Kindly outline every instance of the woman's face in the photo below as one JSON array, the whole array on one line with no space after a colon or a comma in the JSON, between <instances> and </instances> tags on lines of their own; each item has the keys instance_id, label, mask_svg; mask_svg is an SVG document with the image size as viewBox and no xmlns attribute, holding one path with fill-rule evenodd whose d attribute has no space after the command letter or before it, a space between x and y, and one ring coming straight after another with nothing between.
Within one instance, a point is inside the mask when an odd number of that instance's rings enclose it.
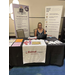
<instances>
[{"instance_id":1,"label":"woman's face","mask_svg":"<svg viewBox=\"0 0 75 75\"><path fill-rule=\"evenodd\" d=\"M41 30L42 26L41 23L40 25L39 23L38 28L40 28Z\"/></svg>"}]
</instances>

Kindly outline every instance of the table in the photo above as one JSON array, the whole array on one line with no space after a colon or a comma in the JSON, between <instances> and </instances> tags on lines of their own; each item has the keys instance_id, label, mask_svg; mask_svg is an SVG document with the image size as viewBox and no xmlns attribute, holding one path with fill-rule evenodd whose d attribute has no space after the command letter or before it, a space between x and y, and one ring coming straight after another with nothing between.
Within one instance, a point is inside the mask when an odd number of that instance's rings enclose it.
<instances>
[{"instance_id":1,"label":"table","mask_svg":"<svg viewBox=\"0 0 75 75\"><path fill-rule=\"evenodd\" d=\"M28 38L24 38L22 42L21 46L17 47L9 47L9 65L12 66L33 66L37 65L35 66L42 65L55 65L62 66L63 65L64 57L65 52L64 51L65 44L63 43L59 45L53 45L47 44L46 53L46 58L45 63L31 63L23 64L22 50L22 45L25 39L26 41L27 39ZM49 37L45 40L53 41L58 40L54 37L50 38Z\"/></svg>"}]
</instances>

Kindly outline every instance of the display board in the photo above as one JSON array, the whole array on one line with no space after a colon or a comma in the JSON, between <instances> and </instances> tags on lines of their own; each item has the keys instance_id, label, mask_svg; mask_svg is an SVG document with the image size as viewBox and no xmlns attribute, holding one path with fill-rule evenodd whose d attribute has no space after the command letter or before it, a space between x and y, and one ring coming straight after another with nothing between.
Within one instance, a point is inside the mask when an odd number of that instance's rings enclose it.
<instances>
[{"instance_id":1,"label":"display board","mask_svg":"<svg viewBox=\"0 0 75 75\"><path fill-rule=\"evenodd\" d=\"M13 4L13 12L14 18L15 32L17 38L17 35L16 30L21 29L25 30L24 31L25 37L29 37L29 6L23 5Z\"/></svg>"},{"instance_id":2,"label":"display board","mask_svg":"<svg viewBox=\"0 0 75 75\"><path fill-rule=\"evenodd\" d=\"M61 19L62 11L63 6L46 6L45 9L45 29L47 33L47 36L50 37L56 37L58 39L59 32L60 24Z\"/></svg>"}]
</instances>

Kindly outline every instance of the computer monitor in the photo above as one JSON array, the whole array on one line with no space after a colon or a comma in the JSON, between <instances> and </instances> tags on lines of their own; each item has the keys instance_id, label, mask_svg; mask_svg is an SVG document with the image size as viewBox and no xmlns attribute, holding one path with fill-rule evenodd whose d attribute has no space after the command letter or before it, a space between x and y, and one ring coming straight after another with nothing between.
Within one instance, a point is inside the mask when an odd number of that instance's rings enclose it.
<instances>
[{"instance_id":1,"label":"computer monitor","mask_svg":"<svg viewBox=\"0 0 75 75\"><path fill-rule=\"evenodd\" d=\"M40 36L37 36L37 39L46 39L47 38L47 34L44 34Z\"/></svg>"}]
</instances>

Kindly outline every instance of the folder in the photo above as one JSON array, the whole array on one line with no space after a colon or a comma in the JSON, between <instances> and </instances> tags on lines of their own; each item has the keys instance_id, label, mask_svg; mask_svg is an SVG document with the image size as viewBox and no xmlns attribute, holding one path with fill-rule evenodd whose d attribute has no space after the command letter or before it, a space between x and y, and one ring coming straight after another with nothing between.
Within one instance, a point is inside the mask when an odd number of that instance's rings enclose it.
<instances>
[{"instance_id":1,"label":"folder","mask_svg":"<svg viewBox=\"0 0 75 75\"><path fill-rule=\"evenodd\" d=\"M16 39L15 43L16 42L22 42L24 40L22 39Z\"/></svg>"}]
</instances>

